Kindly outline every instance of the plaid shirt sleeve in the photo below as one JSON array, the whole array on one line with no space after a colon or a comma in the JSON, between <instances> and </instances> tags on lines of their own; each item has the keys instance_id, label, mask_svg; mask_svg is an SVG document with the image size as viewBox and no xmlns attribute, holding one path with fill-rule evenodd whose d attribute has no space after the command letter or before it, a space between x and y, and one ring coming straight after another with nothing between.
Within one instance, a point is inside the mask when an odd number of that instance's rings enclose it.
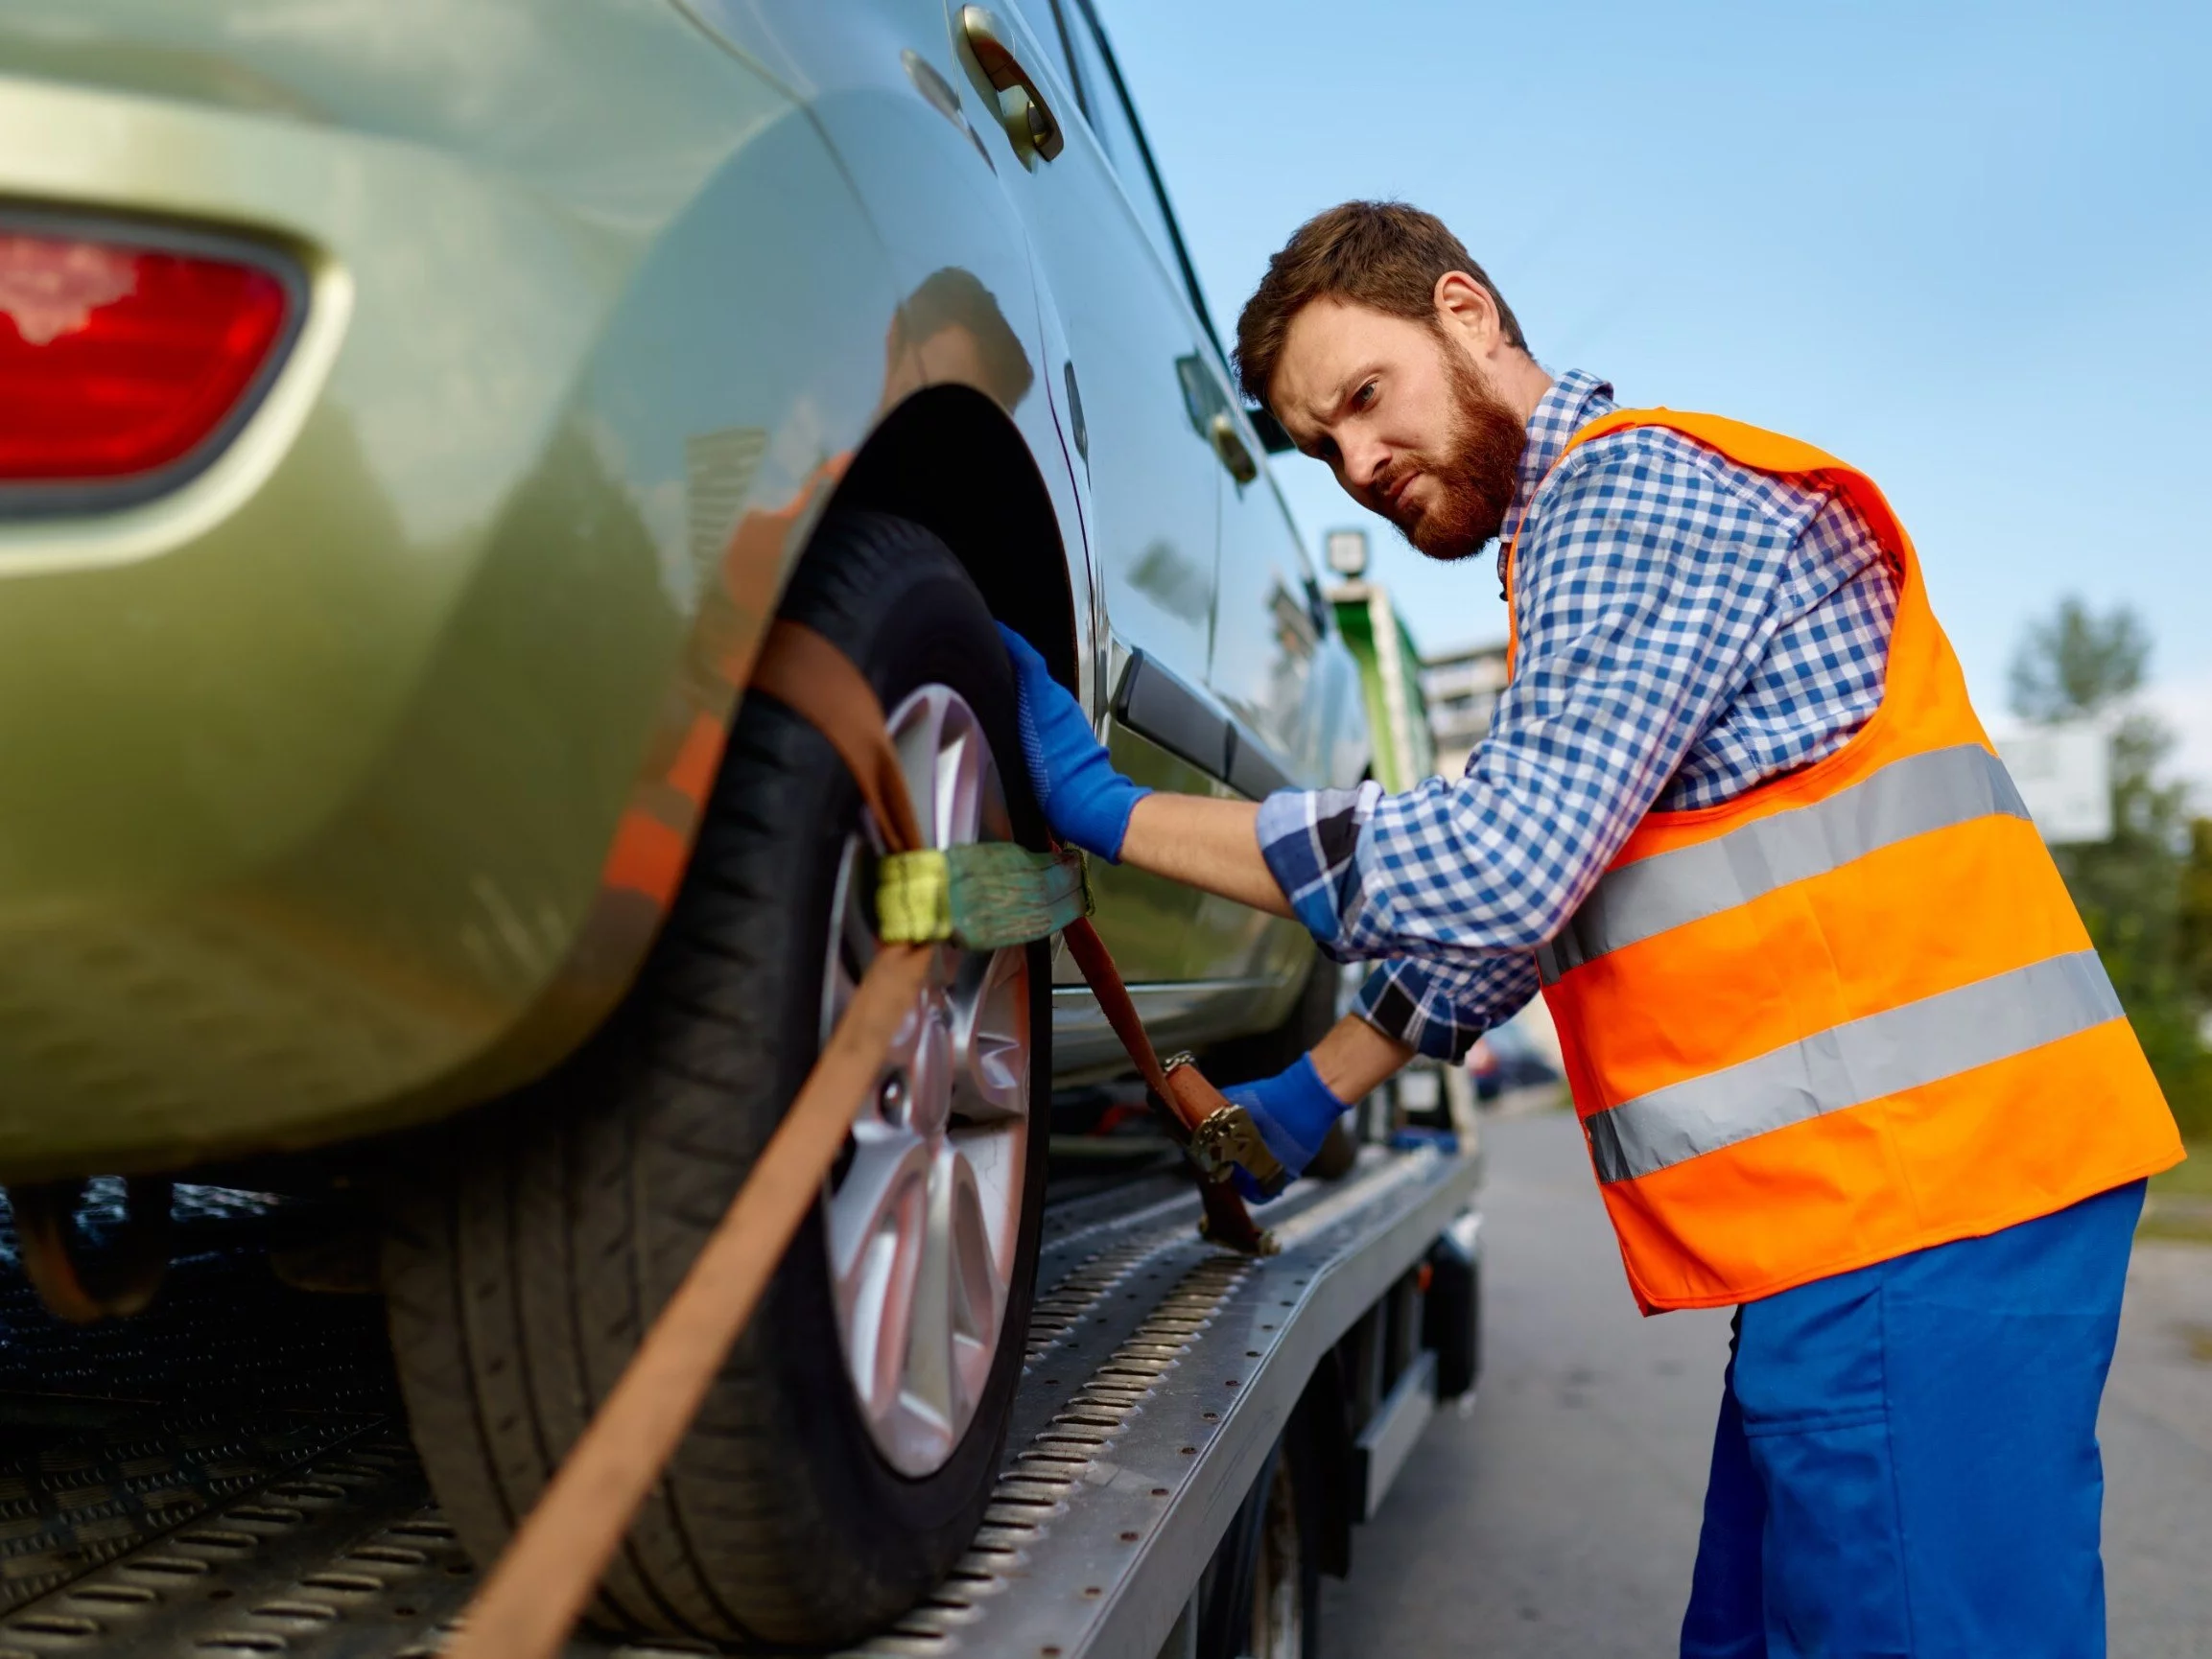
<instances>
[{"instance_id":1,"label":"plaid shirt sleeve","mask_svg":"<svg viewBox=\"0 0 2212 1659\"><path fill-rule=\"evenodd\" d=\"M1483 1033L1508 1018L1535 996L1541 985L1533 955L1522 951L1489 956L1471 968L1402 958L1378 966L1363 983L1354 1010L1373 1026L1431 1057L1458 1063Z\"/></svg>"},{"instance_id":2,"label":"plaid shirt sleeve","mask_svg":"<svg viewBox=\"0 0 2212 1659\"><path fill-rule=\"evenodd\" d=\"M1406 958L1371 979L1361 1004L1371 1020L1428 1052L1446 1052L1520 1005L1535 989L1530 951L1558 932L1690 752L1746 685L1790 607L1783 596L1792 548L1824 502L1814 491L1761 491L1711 452L1674 432L1643 428L1608 435L1570 454L1536 499L1521 535L1516 601L1522 654L1487 736L1459 782L1432 778L1402 796L1387 796L1372 782L1356 791L1280 792L1261 806L1260 847L1293 908L1329 954L1340 960Z\"/></svg>"}]
</instances>

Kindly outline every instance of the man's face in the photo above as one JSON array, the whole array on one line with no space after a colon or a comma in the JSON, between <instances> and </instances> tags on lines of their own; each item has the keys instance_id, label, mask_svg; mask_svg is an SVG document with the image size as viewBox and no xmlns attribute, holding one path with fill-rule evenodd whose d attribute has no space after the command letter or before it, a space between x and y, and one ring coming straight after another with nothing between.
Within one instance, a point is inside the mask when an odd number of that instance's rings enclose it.
<instances>
[{"instance_id":1,"label":"man's face","mask_svg":"<svg viewBox=\"0 0 2212 1659\"><path fill-rule=\"evenodd\" d=\"M1514 497L1526 423L1494 393L1474 358L1435 327L1341 300L1324 299L1307 304L1292 318L1270 387L1270 405L1303 452L1329 464L1348 495L1393 523L1424 555L1443 560L1466 557L1497 534Z\"/></svg>"}]
</instances>

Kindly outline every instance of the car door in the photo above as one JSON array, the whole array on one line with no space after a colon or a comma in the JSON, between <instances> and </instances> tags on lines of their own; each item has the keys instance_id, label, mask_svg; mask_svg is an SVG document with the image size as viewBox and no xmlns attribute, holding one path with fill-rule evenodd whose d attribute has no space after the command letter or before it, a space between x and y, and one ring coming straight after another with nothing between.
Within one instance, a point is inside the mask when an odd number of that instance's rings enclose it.
<instances>
[{"instance_id":1,"label":"car door","mask_svg":"<svg viewBox=\"0 0 2212 1659\"><path fill-rule=\"evenodd\" d=\"M1104 684L1114 698L1107 737L1118 767L1143 783L1189 793L1224 792L1226 724L1203 689L1212 650L1221 464L1210 440L1189 419L1185 386L1193 355L1208 348L1176 268L1162 256L1155 205L1127 188L1128 152L1070 50L1083 22L1052 0L1000 0L992 8L952 5L948 14L970 86L1000 122L977 122L1005 189L1028 230L1041 289L1056 315L1067 356L1046 374L1071 457L1088 481L1085 527L1108 635ZM1121 866L1095 870L1099 928L1165 1041L1203 1028L1201 1004L1247 970L1254 923L1242 908ZM1056 1040L1062 1063L1082 1063L1095 1016L1081 992L1056 994Z\"/></svg>"},{"instance_id":2,"label":"car door","mask_svg":"<svg viewBox=\"0 0 2212 1659\"><path fill-rule=\"evenodd\" d=\"M1242 794L1259 795L1291 782L1317 783L1328 779L1328 720L1316 698L1316 658L1330 624L1293 522L1260 458L1264 447L1237 399L1142 128L1090 0L1028 0L1035 12L1050 8L1071 44L1087 112L1162 263L1182 286L1195 324L1191 348L1175 364L1186 424L1212 456L1218 515L1213 619L1204 683L1238 730L1228 745L1228 779Z\"/></svg>"},{"instance_id":3,"label":"car door","mask_svg":"<svg viewBox=\"0 0 2212 1659\"><path fill-rule=\"evenodd\" d=\"M1090 485L1088 532L1114 635L1195 684L1202 681L1211 646L1217 505L1212 454L1184 419L1177 363L1192 350L1191 327L1177 281L1164 269L1099 134L1092 130L1055 0L1002 0L994 8L953 7L954 30L974 53L983 29L996 32L1017 73L1031 73L1062 145L1048 156L1000 129L1014 166L1000 166L1001 180L1028 226L1039 274L1062 323L1069 356L1051 381L1067 438Z\"/></svg>"},{"instance_id":4,"label":"car door","mask_svg":"<svg viewBox=\"0 0 2212 1659\"><path fill-rule=\"evenodd\" d=\"M1326 715L1318 697L1328 682L1314 671L1329 626L1299 536L1272 479L1258 463L1260 443L1216 365L1209 363L1206 414L1218 451L1227 457L1221 479L1214 632L1207 685L1238 723L1237 770L1231 780L1245 794L1261 795L1293 783L1314 785L1327 782Z\"/></svg>"},{"instance_id":5,"label":"car door","mask_svg":"<svg viewBox=\"0 0 2212 1659\"><path fill-rule=\"evenodd\" d=\"M1331 692L1339 704L1351 702L1350 684L1325 650L1329 628L1295 529L1262 459L1262 443L1231 389L1226 361L1205 318L1205 304L1142 129L1090 0L1057 0L1070 30L1094 124L1118 154L1121 178L1162 259L1182 282L1192 317L1194 344L1176 365L1186 428L1212 456L1218 518L1212 634L1202 686L1183 710L1198 742L1223 757L1215 771L1236 794L1256 799L1282 787L1339 781L1342 722L1330 719ZM1227 981L1237 978L1253 989L1255 1009L1295 971L1311 950L1303 929L1246 913L1235 922L1234 949L1223 952L1224 998L1213 1013L1226 1024L1240 1018ZM1123 699L1138 715L1137 699L1125 686Z\"/></svg>"}]
</instances>

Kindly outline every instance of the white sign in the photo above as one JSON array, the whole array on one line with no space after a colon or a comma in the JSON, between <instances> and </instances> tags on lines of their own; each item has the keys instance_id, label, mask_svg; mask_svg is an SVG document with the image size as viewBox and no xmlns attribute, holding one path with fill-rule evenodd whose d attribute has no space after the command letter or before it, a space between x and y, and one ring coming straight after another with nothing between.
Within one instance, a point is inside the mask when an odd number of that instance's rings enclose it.
<instances>
[{"instance_id":1,"label":"white sign","mask_svg":"<svg viewBox=\"0 0 2212 1659\"><path fill-rule=\"evenodd\" d=\"M2102 722L2081 721L2041 727L1997 739L1998 751L2045 841L2054 845L2104 842L2112 836L2110 734Z\"/></svg>"},{"instance_id":2,"label":"white sign","mask_svg":"<svg viewBox=\"0 0 2212 1659\"><path fill-rule=\"evenodd\" d=\"M1358 528L1340 528L1329 531L1325 538L1325 561L1330 569L1337 574L1355 578L1365 573L1369 558L1368 533Z\"/></svg>"}]
</instances>

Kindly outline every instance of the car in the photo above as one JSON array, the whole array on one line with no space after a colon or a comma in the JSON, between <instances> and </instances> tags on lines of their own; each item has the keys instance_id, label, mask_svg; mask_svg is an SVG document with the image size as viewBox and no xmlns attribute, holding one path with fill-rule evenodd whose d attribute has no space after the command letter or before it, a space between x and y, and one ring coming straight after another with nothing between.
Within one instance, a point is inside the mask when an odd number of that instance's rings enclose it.
<instances>
[{"instance_id":1,"label":"car","mask_svg":"<svg viewBox=\"0 0 2212 1659\"><path fill-rule=\"evenodd\" d=\"M1554 1058L1548 1057L1530 1032L1531 1020L1541 1016L1522 1016L1493 1029L1480 1040L1489 1048L1489 1072L1494 1094L1513 1090L1561 1086L1564 1080Z\"/></svg>"},{"instance_id":2,"label":"car","mask_svg":"<svg viewBox=\"0 0 2212 1659\"><path fill-rule=\"evenodd\" d=\"M391 1342L412 1428L441 1504L479 1560L500 1549L743 1179L869 957L875 842L828 743L746 679L768 621L795 618L846 650L878 690L932 843L1045 839L1021 766L999 622L1022 631L1103 721L1117 764L1145 783L1222 796L1355 783L1371 764L1357 677L1265 461L1280 433L1237 397L1153 158L1091 0L445 0L435 7L258 0L19 0L0 15L0 1163L32 1272L55 1306L112 1316L153 1295L168 1181L179 1176L346 1206L373 1193ZM1050 1098L1127 1070L1097 1006L1054 947L945 953L834 1175L605 1583L594 1617L617 1628L729 1643L835 1645L882 1624L931 1585L972 1535L1001 1455L1039 1244ZM1094 867L1097 922L1160 1044L1212 1054L1222 1080L1295 1054L1336 1011L1340 979L1296 925L1102 863ZM71 1217L87 1178L130 1177L122 1249L95 1252Z\"/></svg>"}]
</instances>

